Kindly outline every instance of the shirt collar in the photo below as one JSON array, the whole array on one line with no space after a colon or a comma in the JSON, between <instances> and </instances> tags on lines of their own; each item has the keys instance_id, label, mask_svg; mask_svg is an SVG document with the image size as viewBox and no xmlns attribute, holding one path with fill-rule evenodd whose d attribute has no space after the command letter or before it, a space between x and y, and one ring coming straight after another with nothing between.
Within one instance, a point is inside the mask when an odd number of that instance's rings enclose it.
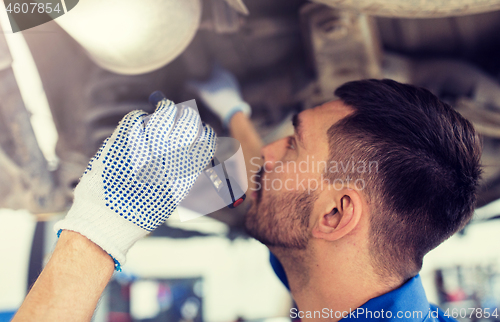
<instances>
[{"instance_id":1,"label":"shirt collar","mask_svg":"<svg viewBox=\"0 0 500 322\"><path fill-rule=\"evenodd\" d=\"M345 318L340 321L354 320L373 321L388 320L423 321L428 315L430 310L430 306L425 294L421 281L420 275L416 275L400 287L392 291L370 300L360 307L353 311Z\"/></svg>"},{"instance_id":2,"label":"shirt collar","mask_svg":"<svg viewBox=\"0 0 500 322\"><path fill-rule=\"evenodd\" d=\"M340 321L352 320L375 321L385 320L418 322L428 320L429 311L431 307L426 297L424 289L421 280L420 275L416 275L398 288L392 291L370 300L354 311L346 312L350 314ZM270 260L272 267L276 274L288 290L289 286L285 271L278 259L270 252ZM398 319L398 314L407 314ZM387 317L389 310L392 317ZM384 315L381 316L383 309ZM367 312L372 311L371 315Z\"/></svg>"}]
</instances>

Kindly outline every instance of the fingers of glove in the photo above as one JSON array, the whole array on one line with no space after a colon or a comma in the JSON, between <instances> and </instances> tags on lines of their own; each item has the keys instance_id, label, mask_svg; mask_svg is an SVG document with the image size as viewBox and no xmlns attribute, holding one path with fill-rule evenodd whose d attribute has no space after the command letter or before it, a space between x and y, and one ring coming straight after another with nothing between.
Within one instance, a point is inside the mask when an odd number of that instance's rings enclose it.
<instances>
[{"instance_id":1,"label":"fingers of glove","mask_svg":"<svg viewBox=\"0 0 500 322\"><path fill-rule=\"evenodd\" d=\"M141 110L134 110L125 115L119 123L118 127L116 128L114 134L118 131L130 128L137 124L138 124L142 123L144 115L145 116L147 116L147 113Z\"/></svg>"},{"instance_id":2,"label":"fingers of glove","mask_svg":"<svg viewBox=\"0 0 500 322\"><path fill-rule=\"evenodd\" d=\"M171 186L174 197L174 201L175 205L181 202L191 189L199 175L212 159L216 150L216 135L214 129L207 125L204 125L202 134L198 137L189 151L187 158L187 163L180 167L178 175L172 177L172 182Z\"/></svg>"},{"instance_id":3,"label":"fingers of glove","mask_svg":"<svg viewBox=\"0 0 500 322\"><path fill-rule=\"evenodd\" d=\"M192 164L192 168L196 171L202 171L209 163L213 159L216 149L216 134L212 127L205 124L203 127L203 132L196 140L189 150L188 155L190 159Z\"/></svg>"},{"instance_id":4,"label":"fingers of glove","mask_svg":"<svg viewBox=\"0 0 500 322\"><path fill-rule=\"evenodd\" d=\"M156 110L151 116L146 126L146 131L149 136L153 136L160 140L166 140L173 128L178 110L175 104L171 101L167 99L164 99L159 102Z\"/></svg>"},{"instance_id":5,"label":"fingers of glove","mask_svg":"<svg viewBox=\"0 0 500 322\"><path fill-rule=\"evenodd\" d=\"M164 110L168 110L172 108L175 108L175 105L171 100L164 98L161 101L157 102L157 103L155 107L156 108L154 113L152 114L159 114L163 112ZM156 92L151 95L158 93Z\"/></svg>"},{"instance_id":6,"label":"fingers of glove","mask_svg":"<svg viewBox=\"0 0 500 322\"><path fill-rule=\"evenodd\" d=\"M164 142L158 154L165 159L165 171L169 181L175 180L178 178L184 178L190 175L192 165L188 153L190 146L194 142L198 135L199 125L201 121L199 116L192 108L187 107L180 110L181 115L177 121L171 134L166 142Z\"/></svg>"},{"instance_id":7,"label":"fingers of glove","mask_svg":"<svg viewBox=\"0 0 500 322\"><path fill-rule=\"evenodd\" d=\"M135 137L139 135L141 131L143 119L147 114L147 113L141 110L134 110L125 115L119 123L119 124L110 137L107 138L102 144L95 155L90 161L84 174L88 173L92 168L92 164L97 160L101 158L104 153L108 154L109 150L113 150L112 147L120 145L123 146L125 145L128 137L133 136Z\"/></svg>"},{"instance_id":8,"label":"fingers of glove","mask_svg":"<svg viewBox=\"0 0 500 322\"><path fill-rule=\"evenodd\" d=\"M168 146L174 149L178 149L187 150L198 136L200 127L201 121L200 117L196 111L189 107L184 107L180 112L180 116L177 120L171 134L168 138L167 142Z\"/></svg>"}]
</instances>

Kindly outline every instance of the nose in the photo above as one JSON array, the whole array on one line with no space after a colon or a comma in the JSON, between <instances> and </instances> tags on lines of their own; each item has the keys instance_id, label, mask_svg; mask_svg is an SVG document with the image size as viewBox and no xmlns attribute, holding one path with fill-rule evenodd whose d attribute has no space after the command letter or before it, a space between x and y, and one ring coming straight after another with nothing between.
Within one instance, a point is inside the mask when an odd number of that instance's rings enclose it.
<instances>
[{"instance_id":1,"label":"nose","mask_svg":"<svg viewBox=\"0 0 500 322\"><path fill-rule=\"evenodd\" d=\"M267 171L271 171L275 168L276 161L281 160L284 155L286 151L287 143L287 137L282 139L278 140L265 146L261 149L261 153L264 159L264 169Z\"/></svg>"}]
</instances>

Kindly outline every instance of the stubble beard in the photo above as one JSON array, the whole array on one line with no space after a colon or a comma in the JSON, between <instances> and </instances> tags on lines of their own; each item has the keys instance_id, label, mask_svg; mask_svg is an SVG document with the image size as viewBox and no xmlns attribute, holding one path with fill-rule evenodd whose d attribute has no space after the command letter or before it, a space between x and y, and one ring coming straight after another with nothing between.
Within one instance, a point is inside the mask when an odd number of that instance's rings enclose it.
<instances>
[{"instance_id":1,"label":"stubble beard","mask_svg":"<svg viewBox=\"0 0 500 322\"><path fill-rule=\"evenodd\" d=\"M245 227L249 235L269 247L304 250L307 246L309 238L308 228L310 215L313 209L314 203L317 198L315 191L311 193L296 191L278 191L266 190L262 184L263 189L258 192L259 197L254 200L252 205L245 217Z\"/></svg>"}]
</instances>

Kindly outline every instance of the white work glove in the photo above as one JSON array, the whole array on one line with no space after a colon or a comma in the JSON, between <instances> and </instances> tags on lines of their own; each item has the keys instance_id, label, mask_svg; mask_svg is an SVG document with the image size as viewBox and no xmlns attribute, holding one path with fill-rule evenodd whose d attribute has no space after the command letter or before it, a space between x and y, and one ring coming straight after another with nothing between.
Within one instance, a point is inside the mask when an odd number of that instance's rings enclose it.
<instances>
[{"instance_id":1,"label":"white work glove","mask_svg":"<svg viewBox=\"0 0 500 322\"><path fill-rule=\"evenodd\" d=\"M251 113L251 107L242 98L238 82L233 74L216 64L213 69L209 79L203 82L199 81L189 81L188 86L197 93L205 104L215 113L219 116L222 121L223 125L227 127L232 117L236 113L242 111L246 116L250 117Z\"/></svg>"},{"instance_id":2,"label":"white work glove","mask_svg":"<svg viewBox=\"0 0 500 322\"><path fill-rule=\"evenodd\" d=\"M164 99L157 103L157 108L145 125L146 112L142 111L132 111L123 118L114 132L103 144L97 153L90 161L74 192L74 202L66 217L54 226L59 235L62 230L70 230L80 233L98 245L112 256L117 270L125 261L127 252L132 245L164 222L188 193L198 176L212 159L216 149L216 135L211 127L207 125L200 126L201 121L199 115L191 108L177 108L171 101Z\"/></svg>"}]
</instances>

